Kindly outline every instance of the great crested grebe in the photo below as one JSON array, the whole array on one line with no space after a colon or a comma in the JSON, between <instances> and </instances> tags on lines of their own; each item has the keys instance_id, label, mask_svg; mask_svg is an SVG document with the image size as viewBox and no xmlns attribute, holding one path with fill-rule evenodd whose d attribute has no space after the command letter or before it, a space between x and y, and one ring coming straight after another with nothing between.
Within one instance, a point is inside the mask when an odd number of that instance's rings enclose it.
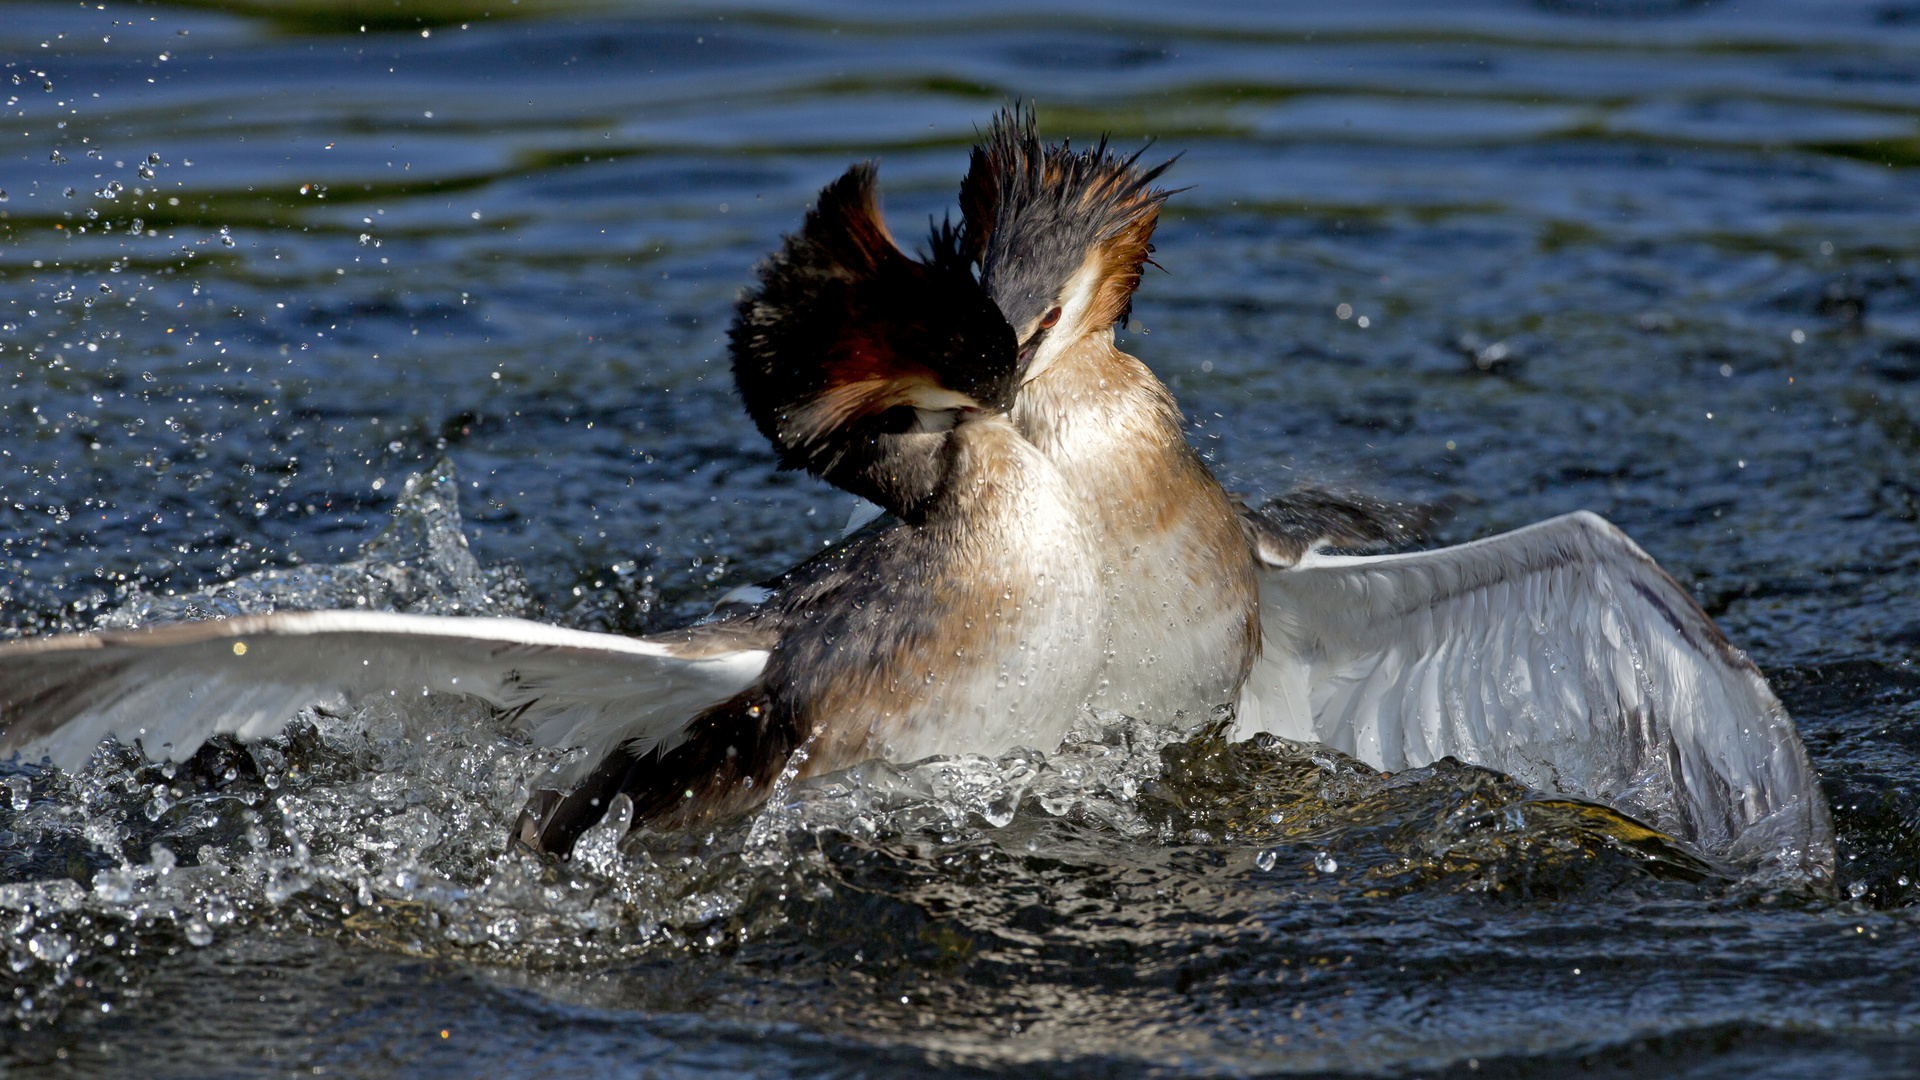
<instances>
[{"instance_id":1,"label":"great crested grebe","mask_svg":"<svg viewBox=\"0 0 1920 1080\"><path fill-rule=\"evenodd\" d=\"M731 336L735 380L748 411L788 468L804 469L891 511L903 524L825 553L785 574L753 610L656 639L681 648L765 649L768 661L750 686L699 713L670 741L608 750L585 778L537 794L520 824L521 838L539 849L564 850L623 792L634 802L635 820L670 826L755 806L796 749L810 743L801 776L817 775L879 756L904 762L959 748L994 754L1019 745L1056 745L1087 696L1101 661L1091 629L1104 623L1104 599L1093 547L1056 468L1017 433L1006 414L1022 367L1006 324L972 277L951 230L936 231L930 261L912 261L897 248L878 212L872 167L860 164L825 190L800 231L760 268L758 287L740 300Z\"/></svg>"},{"instance_id":2,"label":"great crested grebe","mask_svg":"<svg viewBox=\"0 0 1920 1080\"><path fill-rule=\"evenodd\" d=\"M1320 549L1407 539L1401 510L1360 500L1297 497L1258 512L1232 504L1183 439L1173 398L1143 364L1115 348L1112 327L1126 319L1165 192L1151 186L1166 166L1143 168L1100 143L1087 151L1041 144L1031 108L1001 111L975 151L960 195L967 242L982 283L1015 330L1027 366L1012 414L1024 434L1060 468L1092 530L1109 584L1108 666L1097 689L1114 707L1150 715L1234 702L1237 737L1263 732L1333 746L1387 771L1423 766L1449 756L1501 770L1543 789L1609 802L1738 865L1763 865L1830 880L1834 846L1829 811L1791 720L1758 671L1687 594L1620 530L1585 511L1452 548L1388 556L1328 556Z\"/></svg>"},{"instance_id":3,"label":"great crested grebe","mask_svg":"<svg viewBox=\"0 0 1920 1080\"><path fill-rule=\"evenodd\" d=\"M1141 361L1115 348L1113 327L1127 317L1165 194L1151 185L1165 167L1142 169L1099 146L1085 153L1040 146L1031 117L1005 112L975 151L960 193L965 237L983 285L1013 328L1026 366L1013 414L1023 434L1058 467L1094 537L1109 586L1108 622L1101 628L1106 661L1095 702L1146 720L1198 714L1233 699L1261 650L1254 559L1230 498L1184 438L1182 415L1169 392Z\"/></svg>"},{"instance_id":4,"label":"great crested grebe","mask_svg":"<svg viewBox=\"0 0 1920 1080\"><path fill-rule=\"evenodd\" d=\"M783 460L892 510L902 524L854 539L788 573L750 612L638 640L511 620L336 612L286 613L0 645L0 745L75 767L110 733L181 761L213 733L271 736L298 707L333 697L413 686L472 695L518 713L538 744L584 747L580 768L531 802L517 832L529 845L561 852L623 792L641 820L671 826L749 808L803 742L808 776L879 755L895 759L1053 745L1087 704L1159 720L1233 704L1240 736L1263 732L1330 744L1384 770L1417 767L1449 755L1508 772L1542 789L1609 802L1730 863L1830 878L1833 854L1827 807L1791 721L1760 675L1676 584L1615 527L1583 512L1453 548L1388 556L1325 555L1320 549L1396 538L1398 522L1362 501L1306 497L1255 513L1228 497L1185 441L1174 399L1143 364L1115 348L1112 328L1128 314L1164 193L1135 158L1040 144L1031 111L1004 111L976 150L962 192L963 228L936 230L930 260L910 260L891 241L874 205L872 171L858 166L829 188L741 303L731 340L737 383L750 413Z\"/></svg>"},{"instance_id":5,"label":"great crested grebe","mask_svg":"<svg viewBox=\"0 0 1920 1080\"><path fill-rule=\"evenodd\" d=\"M72 769L109 733L184 761L210 734L271 735L301 706L339 694L416 686L476 696L505 709L527 709L522 721L542 744L585 747L581 769L532 801L517 831L532 846L562 852L624 792L635 802L635 820L669 827L755 806L801 744L809 744L803 777L878 757L909 761L937 753L1058 743L1101 667L1093 630L1104 623L1104 599L1091 544L1056 469L1015 431L1007 416L1020 365L1007 325L972 277L950 231L936 232L932 259L915 261L898 250L876 208L873 169L862 164L825 189L801 229L760 269L758 286L741 301L732 339L737 383L750 413L785 462L880 503L904 523L825 553L786 574L771 597L747 614L641 640L571 631L518 620L428 617L340 611L278 614L22 642L0 648L0 712L6 748L42 751Z\"/></svg>"}]
</instances>

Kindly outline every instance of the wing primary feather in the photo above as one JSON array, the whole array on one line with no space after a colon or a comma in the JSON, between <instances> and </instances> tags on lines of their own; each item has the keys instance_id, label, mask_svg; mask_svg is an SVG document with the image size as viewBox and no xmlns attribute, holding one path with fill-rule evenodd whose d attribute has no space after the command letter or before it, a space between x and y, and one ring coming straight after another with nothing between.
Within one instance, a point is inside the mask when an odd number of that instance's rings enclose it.
<instances>
[{"instance_id":1,"label":"wing primary feather","mask_svg":"<svg viewBox=\"0 0 1920 1080\"><path fill-rule=\"evenodd\" d=\"M182 761L216 732L255 740L277 734L298 709L338 697L427 690L473 696L505 710L542 744L585 747L591 757L624 745L671 746L688 719L751 684L763 669L770 640L748 627L718 625L642 640L573 630L520 620L323 611L282 613L30 640L0 645L0 754L48 755L64 769L76 769L107 736L141 743L150 752Z\"/></svg>"},{"instance_id":2,"label":"wing primary feather","mask_svg":"<svg viewBox=\"0 0 1920 1080\"><path fill-rule=\"evenodd\" d=\"M1833 866L1832 824L1811 763L1785 711L1753 664L1725 638L1688 594L1617 528L1584 511L1457 547L1382 556L1327 555L1306 549L1290 562L1269 560L1261 576L1262 653L1244 696L1242 737L1258 730L1317 739L1381 768L1420 767L1447 755L1509 773L1543 790L1609 802L1715 857L1830 882ZM1310 732L1279 729L1289 682L1306 684Z\"/></svg>"}]
</instances>

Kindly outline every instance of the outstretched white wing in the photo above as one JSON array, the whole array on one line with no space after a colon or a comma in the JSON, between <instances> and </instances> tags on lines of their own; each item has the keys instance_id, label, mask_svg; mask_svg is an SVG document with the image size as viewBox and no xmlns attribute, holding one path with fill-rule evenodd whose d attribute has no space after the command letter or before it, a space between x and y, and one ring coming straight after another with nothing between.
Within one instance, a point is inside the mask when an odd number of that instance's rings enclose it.
<instances>
[{"instance_id":1,"label":"outstretched white wing","mask_svg":"<svg viewBox=\"0 0 1920 1080\"><path fill-rule=\"evenodd\" d=\"M0 757L19 750L30 761L47 755L63 768L77 769L107 735L140 742L150 754L184 761L211 735L228 732L246 740L271 737L301 708L337 698L439 691L472 695L504 709L523 709L522 722L542 745L587 747L590 763L624 742L640 749L675 742L688 719L749 686L764 668L768 652L759 643L710 632L687 640L634 639L508 619L443 617L351 611L317 611L272 614L20 641L0 647Z\"/></svg>"},{"instance_id":2,"label":"outstretched white wing","mask_svg":"<svg viewBox=\"0 0 1920 1080\"><path fill-rule=\"evenodd\" d=\"M1378 558L1310 555L1291 565L1264 568L1260 588L1263 654L1241 696L1238 735L1259 731L1331 745L1385 771L1422 766L1447 756L1497 769L1538 788L1605 801L1736 865L1830 878L1833 857L1831 820L1818 781L1790 719L1758 670L1728 642L1689 596L1622 532L1595 514L1580 512L1458 547Z\"/></svg>"}]
</instances>

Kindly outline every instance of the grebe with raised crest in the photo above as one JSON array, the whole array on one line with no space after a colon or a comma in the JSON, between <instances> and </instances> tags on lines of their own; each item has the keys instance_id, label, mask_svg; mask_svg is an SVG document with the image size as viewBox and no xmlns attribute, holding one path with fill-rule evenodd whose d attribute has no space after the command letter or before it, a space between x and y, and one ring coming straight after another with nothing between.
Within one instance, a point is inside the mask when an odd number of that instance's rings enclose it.
<instances>
[{"instance_id":1,"label":"grebe with raised crest","mask_svg":"<svg viewBox=\"0 0 1920 1080\"><path fill-rule=\"evenodd\" d=\"M214 733L269 737L305 704L409 686L475 696L516 714L535 743L585 748L578 767L532 799L516 833L532 847L562 852L623 793L640 821L670 827L752 808L803 745L808 776L879 758L1051 749L1083 707L1103 707L1159 722L1233 705L1236 730L1325 743L1386 771L1451 757L1501 770L1541 789L1607 802L1728 863L1830 880L1834 845L1825 800L1791 721L1757 670L1648 556L1603 518L1581 512L1456 547L1392 555L1328 555L1323 550L1408 539L1404 516L1391 505L1310 492L1256 512L1228 495L1185 441L1178 406L1150 369L1114 346L1113 328L1127 318L1166 192L1152 186L1162 171L1108 150L1041 144L1030 109L996 117L961 187L962 226L936 228L926 260L901 253L879 216L871 167L857 165L829 188L740 303L730 344L741 398L782 460L876 503L899 521L849 540L781 577L749 611L640 640L515 620L299 611L0 645L0 746L75 768L110 734L181 761Z\"/></svg>"}]
</instances>

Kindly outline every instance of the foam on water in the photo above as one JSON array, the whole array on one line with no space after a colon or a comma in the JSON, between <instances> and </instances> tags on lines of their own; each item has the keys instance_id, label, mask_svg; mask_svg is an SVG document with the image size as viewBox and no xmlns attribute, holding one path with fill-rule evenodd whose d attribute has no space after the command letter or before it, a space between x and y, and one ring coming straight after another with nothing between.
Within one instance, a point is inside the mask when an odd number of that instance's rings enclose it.
<instances>
[{"instance_id":1,"label":"foam on water","mask_svg":"<svg viewBox=\"0 0 1920 1080\"><path fill-rule=\"evenodd\" d=\"M1235 745L1225 712L1193 729L1151 725L1109 711L1083 714L1060 747L895 764L878 760L796 785L797 756L760 811L703 834L628 833L632 805L621 796L564 863L511 845L515 817L541 778L571 763L565 752L527 747L500 717L469 699L435 696L305 710L280 737L249 745L217 738L186 764L152 764L134 747L106 744L80 773L11 765L0 858L17 884L0 886L11 946L0 1005L9 1019L30 1024L138 995L142 957L207 946L240 928L298 927L420 957L456 957L525 970L588 970L666 950L711 950L785 932L802 908L847 887L849 854L916 844L956 853L1023 833L1028 855L1078 858L1084 832L1147 845L1221 845L1266 873L1284 859L1327 886L1382 895L1427 889L1554 894L1626 875L1667 882L1719 882L1725 871L1609 808L1531 792L1507 776L1450 761L1388 777L1328 748L1261 736ZM101 620L108 626L332 605L452 614L518 610L517 577L506 567L485 574L466 548L450 461L408 481L391 523L348 564L265 571L172 599L139 595ZM1071 824L1072 833L1049 833L1048 820Z\"/></svg>"},{"instance_id":2,"label":"foam on water","mask_svg":"<svg viewBox=\"0 0 1920 1080\"><path fill-rule=\"evenodd\" d=\"M73 778L0 761L0 999L15 1024L0 1043L8 1076L561 1076L1068 1075L1907 1075L1920 1070L1920 680L1913 596L1920 587L1920 172L1912 133L1920 20L1891 3L1067 4L956 19L948 8L815 0L761 6L399 4L141 7L11 4L0 26L17 124L0 132L0 452L0 638L85 629L132 594L221 613L228 592L363 559L409 473L453 453L478 565L518 560L538 619L639 634L699 616L721 592L791 567L840 531L846 496L778 468L725 379L723 331L741 283L848 161L877 157L899 237L950 210L976 128L1003 99L1036 100L1046 133L1183 154L1124 346L1174 390L1193 441L1231 490L1273 495L1304 479L1400 498L1462 498L1439 542L1463 542L1583 507L1605 514L1654 555L1770 677L1806 739L1836 819L1839 899L1806 900L1711 876L1609 815L1452 764L1385 779L1316 749L1126 731L1087 717L1075 744L1002 762L937 762L828 777L709 837L596 833L573 865L521 864L503 845L517 784L551 766L459 703L429 699L365 716L320 710L261 748L216 744L172 772L116 749ZM459 590L346 578L330 600L406 608Z\"/></svg>"},{"instance_id":3,"label":"foam on water","mask_svg":"<svg viewBox=\"0 0 1920 1080\"><path fill-rule=\"evenodd\" d=\"M714 949L781 932L797 917L792 906L823 902L844 886L846 852L908 843L961 852L1020 818L1058 818L1134 841L1338 845L1354 820L1401 813L1405 807L1369 808L1391 785L1355 764L1314 748L1269 745L1248 752L1301 772L1286 789L1222 788L1218 773L1166 782L1168 751L1192 749L1174 733L1117 719L1088 721L1058 752L932 760L903 767L876 762L782 792L760 813L704 836L624 834L629 809L622 804L583 839L572 863L559 864L508 848L509 829L531 783L556 755L528 749L491 730L486 716L457 702L438 700L347 716L311 711L284 736L249 749L214 744L179 770L146 764L125 748L109 748L74 778L40 775L37 805L10 823L15 845L67 852L67 869L92 883L55 879L0 888L11 939L9 1019L36 1023L73 1008L106 1010L138 990L143 956L205 946L241 928L299 928L422 957L455 957L522 970L592 970L659 950ZM1506 863L1509 876L1542 844L1564 852L1606 841L1604 830L1534 830L1522 846L1524 795L1510 789L1491 801L1474 791L1465 806L1407 845L1427 863L1366 868L1378 886ZM1506 832L1507 851L1475 835L1485 817ZM1332 875L1340 866L1322 850L1311 858L1317 871ZM1031 853L1056 846L1034 838Z\"/></svg>"}]
</instances>

